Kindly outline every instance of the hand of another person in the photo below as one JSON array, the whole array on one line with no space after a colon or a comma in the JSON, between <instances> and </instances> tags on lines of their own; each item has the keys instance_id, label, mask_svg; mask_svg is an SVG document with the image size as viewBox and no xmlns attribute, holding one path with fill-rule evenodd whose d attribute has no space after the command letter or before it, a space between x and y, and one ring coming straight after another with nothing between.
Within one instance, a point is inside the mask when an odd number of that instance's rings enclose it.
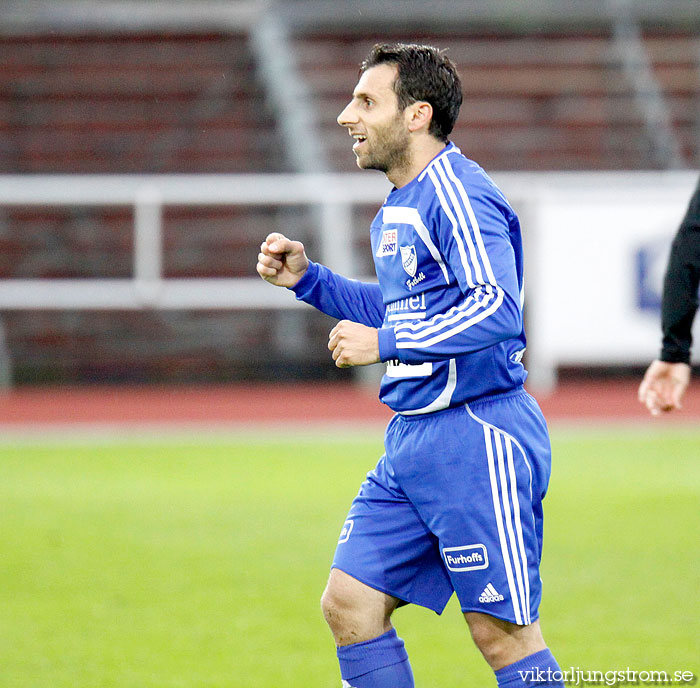
<instances>
[{"instance_id":1,"label":"hand of another person","mask_svg":"<svg viewBox=\"0 0 700 688\"><path fill-rule=\"evenodd\" d=\"M638 400L645 405L652 415L657 415L661 412L668 412L682 407L681 400L689 384L691 373L690 365L681 362L673 363L656 360L651 363L646 372L638 390Z\"/></svg>"}]
</instances>

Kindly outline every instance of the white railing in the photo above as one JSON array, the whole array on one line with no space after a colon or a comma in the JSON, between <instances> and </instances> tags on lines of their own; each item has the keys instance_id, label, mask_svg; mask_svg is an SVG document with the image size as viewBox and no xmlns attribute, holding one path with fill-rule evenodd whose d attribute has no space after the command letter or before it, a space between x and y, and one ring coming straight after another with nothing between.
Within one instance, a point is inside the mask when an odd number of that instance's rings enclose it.
<instances>
[{"instance_id":1,"label":"white railing","mask_svg":"<svg viewBox=\"0 0 700 688\"><path fill-rule=\"evenodd\" d=\"M291 308L300 305L286 290L274 290L257 278L165 279L162 273L162 219L164 206L260 205L269 206L317 206L319 210L320 261L342 272L355 276L352 255L352 206L357 203L380 203L388 190L387 183L379 176L339 175L170 175L86 176L76 175L22 176L0 176L0 206L130 206L134 211L133 277L123 279L0 279L0 309L136 309L146 307L165 309L246 309Z\"/></svg>"},{"instance_id":2,"label":"white railing","mask_svg":"<svg viewBox=\"0 0 700 688\"><path fill-rule=\"evenodd\" d=\"M603 173L496 173L492 175L520 215L526 246L527 317L529 334L528 363L534 384L552 385L558 364L608 364L642 362L655 354L659 340L658 317L636 313L631 294L634 269L630 262L636 239L670 241L696 181L697 171L669 171L661 172ZM317 206L319 255L311 256L342 274L360 279L374 279L357 273L352 238L366 232L368 227L353 227L353 209L356 204L381 204L390 187L381 173L351 174L260 175L0 176L0 206L132 206L134 219L133 275L123 279L0 279L0 310L53 309L289 309L304 307L286 290L272 288L257 278L168 279L163 276L162 216L165 206Z\"/></svg>"}]
</instances>

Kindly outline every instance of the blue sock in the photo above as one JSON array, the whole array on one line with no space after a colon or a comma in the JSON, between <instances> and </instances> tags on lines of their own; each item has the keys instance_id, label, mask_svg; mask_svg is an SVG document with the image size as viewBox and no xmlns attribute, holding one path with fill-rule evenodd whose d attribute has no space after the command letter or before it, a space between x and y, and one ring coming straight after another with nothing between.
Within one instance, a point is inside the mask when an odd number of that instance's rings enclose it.
<instances>
[{"instance_id":1,"label":"blue sock","mask_svg":"<svg viewBox=\"0 0 700 688\"><path fill-rule=\"evenodd\" d=\"M499 688L564 688L563 674L556 660L549 649L545 649L522 659L495 672Z\"/></svg>"},{"instance_id":2,"label":"blue sock","mask_svg":"<svg viewBox=\"0 0 700 688\"><path fill-rule=\"evenodd\" d=\"M344 686L352 688L414 688L413 676L403 641L397 636L395 628L378 637L367 641L336 648Z\"/></svg>"}]
</instances>

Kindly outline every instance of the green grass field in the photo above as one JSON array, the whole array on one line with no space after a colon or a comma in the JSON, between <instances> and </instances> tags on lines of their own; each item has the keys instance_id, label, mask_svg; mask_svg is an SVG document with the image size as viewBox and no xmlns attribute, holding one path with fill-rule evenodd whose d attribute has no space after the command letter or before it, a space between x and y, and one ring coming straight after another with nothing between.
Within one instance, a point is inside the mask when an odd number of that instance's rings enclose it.
<instances>
[{"instance_id":1,"label":"green grass field","mask_svg":"<svg viewBox=\"0 0 700 688\"><path fill-rule=\"evenodd\" d=\"M299 434L256 442L250 434L239 439L205 438L113 442L49 441L0 446L0 684L1 688L340 687L332 639L323 622L318 603L337 536L352 497L381 451L381 431L336 437ZM604 431L554 431L555 466L546 510L542 621L546 636L561 665L601 671L623 668L689 670L699 674L698 533L700 432ZM442 618L422 608L404 608L395 613L396 626L408 645L418 688L494 685L491 673L473 647L454 597Z\"/></svg>"}]
</instances>

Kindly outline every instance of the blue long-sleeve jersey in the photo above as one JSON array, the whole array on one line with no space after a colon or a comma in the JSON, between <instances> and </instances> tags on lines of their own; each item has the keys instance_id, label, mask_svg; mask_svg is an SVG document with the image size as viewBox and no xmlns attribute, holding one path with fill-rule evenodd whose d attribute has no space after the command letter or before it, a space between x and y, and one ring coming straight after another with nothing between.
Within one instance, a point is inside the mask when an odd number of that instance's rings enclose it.
<instances>
[{"instance_id":1,"label":"blue long-sleeve jersey","mask_svg":"<svg viewBox=\"0 0 700 688\"><path fill-rule=\"evenodd\" d=\"M398 413L409 414L432 412L521 386L527 374L521 362L525 346L522 313L523 259L519 220L503 195L479 165L463 156L457 147L449 143L412 182L390 193L371 225L371 239L378 284L363 283L340 276L313 262L293 290L299 299L334 317L358 322L378 329L380 358L389 364L381 384L380 399Z\"/></svg>"}]
</instances>

